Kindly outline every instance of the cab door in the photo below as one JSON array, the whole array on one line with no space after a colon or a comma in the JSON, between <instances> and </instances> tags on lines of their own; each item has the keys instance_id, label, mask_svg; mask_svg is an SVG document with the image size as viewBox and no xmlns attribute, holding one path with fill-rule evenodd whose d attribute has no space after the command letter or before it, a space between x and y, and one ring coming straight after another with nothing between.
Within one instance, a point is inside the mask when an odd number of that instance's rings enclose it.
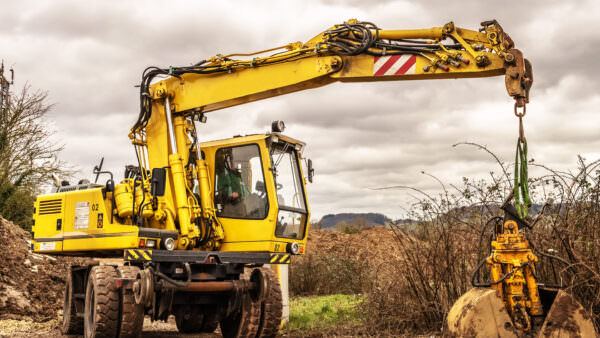
<instances>
[{"instance_id":1,"label":"cab door","mask_svg":"<svg viewBox=\"0 0 600 338\"><path fill-rule=\"evenodd\" d=\"M214 201L217 214L225 231L225 239L223 245L223 250L241 251L271 251L271 242L273 235L276 212L269 187L273 184L265 172L269 170L269 154L263 139L249 143L223 146L213 149L209 160L213 169L214 185Z\"/></svg>"}]
</instances>

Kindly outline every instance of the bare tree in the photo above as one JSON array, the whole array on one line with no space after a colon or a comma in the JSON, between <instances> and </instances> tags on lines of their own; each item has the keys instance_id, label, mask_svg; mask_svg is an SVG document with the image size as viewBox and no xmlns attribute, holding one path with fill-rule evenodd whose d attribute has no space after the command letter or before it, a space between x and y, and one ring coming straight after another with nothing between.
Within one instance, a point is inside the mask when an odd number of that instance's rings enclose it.
<instances>
[{"instance_id":1,"label":"bare tree","mask_svg":"<svg viewBox=\"0 0 600 338\"><path fill-rule=\"evenodd\" d=\"M7 218L28 229L33 209L33 198L39 192L41 187L49 182L52 174L65 175L69 174L64 162L57 158L57 154L63 149L62 145L53 142L52 137L53 133L44 123L44 118L53 105L48 103L47 93L42 91L33 91L27 84L19 93L13 93L8 90L3 90L0 105L0 212ZM3 81L3 87L8 87L7 82Z\"/></svg>"}]
</instances>

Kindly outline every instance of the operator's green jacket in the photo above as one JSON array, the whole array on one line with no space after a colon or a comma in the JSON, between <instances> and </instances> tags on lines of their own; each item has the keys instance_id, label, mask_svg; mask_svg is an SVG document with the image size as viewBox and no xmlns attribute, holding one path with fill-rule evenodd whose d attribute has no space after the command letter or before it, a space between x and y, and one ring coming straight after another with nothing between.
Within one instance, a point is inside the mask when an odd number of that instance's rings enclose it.
<instances>
[{"instance_id":1,"label":"operator's green jacket","mask_svg":"<svg viewBox=\"0 0 600 338\"><path fill-rule=\"evenodd\" d=\"M240 200L244 200L250 193L239 174L237 174L227 168L223 171L218 174L217 190L220 194L224 194L227 198L231 198L233 192L238 192Z\"/></svg>"}]
</instances>

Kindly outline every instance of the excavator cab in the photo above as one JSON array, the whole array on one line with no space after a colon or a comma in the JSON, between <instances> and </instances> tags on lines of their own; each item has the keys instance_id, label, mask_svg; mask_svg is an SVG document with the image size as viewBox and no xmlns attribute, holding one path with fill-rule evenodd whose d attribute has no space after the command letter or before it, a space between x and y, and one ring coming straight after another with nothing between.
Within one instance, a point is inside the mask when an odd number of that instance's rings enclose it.
<instances>
[{"instance_id":1,"label":"excavator cab","mask_svg":"<svg viewBox=\"0 0 600 338\"><path fill-rule=\"evenodd\" d=\"M309 214L301 156L304 143L276 132L268 134L238 136L229 139L200 143L202 154L209 168L210 178L217 215L224 229L225 237L222 247L223 251L260 251L297 253L304 252Z\"/></svg>"}]
</instances>

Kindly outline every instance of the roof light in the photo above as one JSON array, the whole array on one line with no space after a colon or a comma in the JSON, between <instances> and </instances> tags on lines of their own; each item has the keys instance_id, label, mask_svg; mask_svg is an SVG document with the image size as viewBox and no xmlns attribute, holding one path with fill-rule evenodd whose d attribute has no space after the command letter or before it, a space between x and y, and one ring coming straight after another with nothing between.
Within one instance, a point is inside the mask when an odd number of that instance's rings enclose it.
<instances>
[{"instance_id":1,"label":"roof light","mask_svg":"<svg viewBox=\"0 0 600 338\"><path fill-rule=\"evenodd\" d=\"M283 132L285 128L285 124L284 122L280 120L277 120L272 122L272 132Z\"/></svg>"}]
</instances>

